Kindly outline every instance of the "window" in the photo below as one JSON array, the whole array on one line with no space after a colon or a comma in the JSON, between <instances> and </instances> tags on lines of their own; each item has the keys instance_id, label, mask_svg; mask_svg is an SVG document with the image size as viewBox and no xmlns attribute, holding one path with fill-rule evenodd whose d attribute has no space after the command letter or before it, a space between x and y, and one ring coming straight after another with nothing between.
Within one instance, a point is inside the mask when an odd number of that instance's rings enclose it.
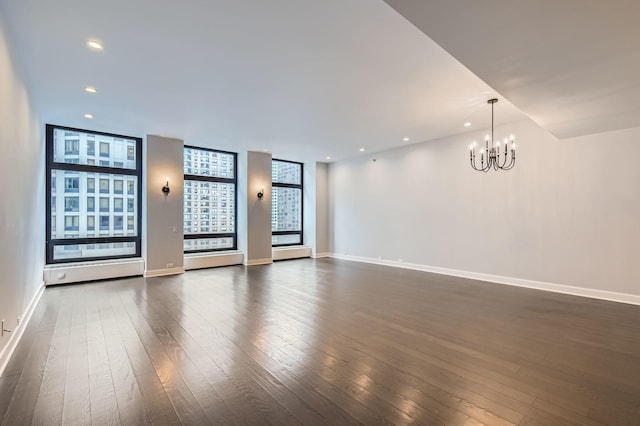
<instances>
[{"instance_id":1,"label":"window","mask_svg":"<svg viewBox=\"0 0 640 426\"><path fill-rule=\"evenodd\" d=\"M109 157L110 155L110 146L109 142L100 142L100 157Z\"/></svg>"},{"instance_id":2,"label":"window","mask_svg":"<svg viewBox=\"0 0 640 426\"><path fill-rule=\"evenodd\" d=\"M73 193L74 191L75 193L79 192L79 178L75 177L77 178L64 178L65 186L65 192Z\"/></svg>"},{"instance_id":3,"label":"window","mask_svg":"<svg viewBox=\"0 0 640 426\"><path fill-rule=\"evenodd\" d=\"M65 216L65 231L78 231L79 229L79 216Z\"/></svg>"},{"instance_id":4,"label":"window","mask_svg":"<svg viewBox=\"0 0 640 426\"><path fill-rule=\"evenodd\" d=\"M78 155L79 153L79 141L78 139L72 140L66 139L65 142L65 155Z\"/></svg>"},{"instance_id":5,"label":"window","mask_svg":"<svg viewBox=\"0 0 640 426\"><path fill-rule=\"evenodd\" d=\"M127 145L127 159L130 160L134 160L135 158L135 148L133 145L129 145L128 147Z\"/></svg>"},{"instance_id":6,"label":"window","mask_svg":"<svg viewBox=\"0 0 640 426\"><path fill-rule=\"evenodd\" d=\"M184 150L184 215L183 219L184 233L184 251L188 253L237 249L236 216L237 184L237 172L236 168L237 154L233 153L186 146Z\"/></svg>"},{"instance_id":7,"label":"window","mask_svg":"<svg viewBox=\"0 0 640 426\"><path fill-rule=\"evenodd\" d=\"M99 204L100 212L109 212L109 198L107 197L100 197Z\"/></svg>"},{"instance_id":8,"label":"window","mask_svg":"<svg viewBox=\"0 0 640 426\"><path fill-rule=\"evenodd\" d=\"M141 184L142 178L141 139L104 133L46 125L46 138L47 214L46 262L53 263L140 256L141 240L138 225L141 219L140 204ZM127 224L125 230L123 213L124 209L124 198L112 195L123 193L126 180L132 202L127 201ZM56 181L60 184L58 191L64 191L64 197L56 195ZM59 216L64 206L65 216L56 218L56 206ZM100 158L99 165L93 159L97 151ZM102 194L96 201L95 192ZM97 211L101 212L97 217L92 214ZM133 149L133 159L129 148Z\"/></svg>"},{"instance_id":9,"label":"window","mask_svg":"<svg viewBox=\"0 0 640 426\"><path fill-rule=\"evenodd\" d=\"M74 196L72 197L65 197L65 212L78 212L79 210L79 198L78 196Z\"/></svg>"},{"instance_id":10,"label":"window","mask_svg":"<svg viewBox=\"0 0 640 426\"><path fill-rule=\"evenodd\" d=\"M103 194L108 194L109 192L109 179L105 179L101 178L99 182L100 184L100 193Z\"/></svg>"},{"instance_id":11,"label":"window","mask_svg":"<svg viewBox=\"0 0 640 426\"><path fill-rule=\"evenodd\" d=\"M87 140L87 155L90 156L95 156L95 140Z\"/></svg>"},{"instance_id":12,"label":"window","mask_svg":"<svg viewBox=\"0 0 640 426\"><path fill-rule=\"evenodd\" d=\"M272 246L298 245L303 243L302 239L303 219L302 221L303 201L302 193L303 189L303 165L300 163L274 159L272 162Z\"/></svg>"},{"instance_id":13,"label":"window","mask_svg":"<svg viewBox=\"0 0 640 426\"><path fill-rule=\"evenodd\" d=\"M100 216L100 230L109 230L110 216Z\"/></svg>"},{"instance_id":14,"label":"window","mask_svg":"<svg viewBox=\"0 0 640 426\"><path fill-rule=\"evenodd\" d=\"M114 180L114 193L117 194L123 194L123 180Z\"/></svg>"}]
</instances>

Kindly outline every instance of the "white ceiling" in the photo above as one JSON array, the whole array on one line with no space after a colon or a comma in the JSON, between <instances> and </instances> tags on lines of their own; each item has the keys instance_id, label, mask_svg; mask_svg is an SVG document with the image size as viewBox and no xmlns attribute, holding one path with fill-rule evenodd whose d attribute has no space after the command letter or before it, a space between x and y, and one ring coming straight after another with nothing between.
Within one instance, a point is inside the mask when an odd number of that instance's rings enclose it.
<instances>
[{"instance_id":1,"label":"white ceiling","mask_svg":"<svg viewBox=\"0 0 640 426\"><path fill-rule=\"evenodd\" d=\"M162 0L0 0L0 13L11 42L13 54L26 79L39 114L44 122L138 136L153 134L183 138L186 143L235 151L268 149L276 157L301 161L324 161L327 155L337 160L362 154L358 148L365 147L368 153L403 145L406 136L414 143L469 131L470 138L481 137L490 121L490 110L485 101L497 93L381 0L196 0L184 1ZM524 115L505 100L496 105L497 124L524 119ZM89 37L102 40L106 49L100 53L89 51L84 44ZM96 86L98 93L93 96L82 91L86 85ZM83 119L83 113L93 113L94 120ZM462 127L465 120L473 123L469 129Z\"/></svg>"},{"instance_id":2,"label":"white ceiling","mask_svg":"<svg viewBox=\"0 0 640 426\"><path fill-rule=\"evenodd\" d=\"M407 19L535 121L559 138L566 138L618 129L640 126L640 0L385 0Z\"/></svg>"}]
</instances>

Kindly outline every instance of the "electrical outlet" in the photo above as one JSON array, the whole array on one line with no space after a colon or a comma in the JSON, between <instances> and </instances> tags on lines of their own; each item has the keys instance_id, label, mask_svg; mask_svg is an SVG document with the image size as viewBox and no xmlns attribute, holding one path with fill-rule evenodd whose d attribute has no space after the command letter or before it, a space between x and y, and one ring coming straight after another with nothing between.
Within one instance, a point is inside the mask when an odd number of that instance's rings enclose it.
<instances>
[{"instance_id":1,"label":"electrical outlet","mask_svg":"<svg viewBox=\"0 0 640 426\"><path fill-rule=\"evenodd\" d=\"M168 268L172 268L174 267L174 263L167 263L166 266Z\"/></svg>"}]
</instances>

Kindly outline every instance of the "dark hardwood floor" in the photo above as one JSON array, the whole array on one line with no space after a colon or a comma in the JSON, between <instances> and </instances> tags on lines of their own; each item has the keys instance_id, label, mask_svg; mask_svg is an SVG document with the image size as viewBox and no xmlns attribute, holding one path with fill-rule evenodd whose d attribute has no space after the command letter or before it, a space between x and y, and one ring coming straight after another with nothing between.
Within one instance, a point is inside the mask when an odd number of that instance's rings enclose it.
<instances>
[{"instance_id":1,"label":"dark hardwood floor","mask_svg":"<svg viewBox=\"0 0 640 426\"><path fill-rule=\"evenodd\" d=\"M47 289L9 365L0 379L0 418L2 425L159 424L284 424L563 425L640 425L640 307L359 263L327 259L289 261L267 266L224 268L194 271L178 276L150 279L136 278Z\"/></svg>"}]
</instances>

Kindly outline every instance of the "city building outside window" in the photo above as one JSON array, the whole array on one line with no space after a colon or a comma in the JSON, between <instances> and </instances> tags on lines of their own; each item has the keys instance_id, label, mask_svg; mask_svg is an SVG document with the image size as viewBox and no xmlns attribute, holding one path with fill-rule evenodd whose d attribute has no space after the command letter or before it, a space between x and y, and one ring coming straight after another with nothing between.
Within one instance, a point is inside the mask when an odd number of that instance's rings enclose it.
<instances>
[{"instance_id":1,"label":"city building outside window","mask_svg":"<svg viewBox=\"0 0 640 426\"><path fill-rule=\"evenodd\" d=\"M303 167L302 163L274 159L272 162L272 245L275 247L279 246L298 245L303 244L302 238L303 222Z\"/></svg>"},{"instance_id":2,"label":"city building outside window","mask_svg":"<svg viewBox=\"0 0 640 426\"><path fill-rule=\"evenodd\" d=\"M52 125L46 125L46 172L47 178L46 263L55 263L131 257L139 257L141 252L141 239L140 234L141 212L139 208L141 204L142 164L141 153L142 139ZM129 197L125 206L123 197L125 180ZM96 166L96 148L101 159ZM125 214L127 218L126 230L124 224ZM101 213L95 217L96 210Z\"/></svg>"},{"instance_id":3,"label":"city building outside window","mask_svg":"<svg viewBox=\"0 0 640 426\"><path fill-rule=\"evenodd\" d=\"M237 246L236 216L237 192L237 154L209 149L185 146L184 151L184 214L183 218L184 236L184 252L188 253L227 250L235 250Z\"/></svg>"}]
</instances>

